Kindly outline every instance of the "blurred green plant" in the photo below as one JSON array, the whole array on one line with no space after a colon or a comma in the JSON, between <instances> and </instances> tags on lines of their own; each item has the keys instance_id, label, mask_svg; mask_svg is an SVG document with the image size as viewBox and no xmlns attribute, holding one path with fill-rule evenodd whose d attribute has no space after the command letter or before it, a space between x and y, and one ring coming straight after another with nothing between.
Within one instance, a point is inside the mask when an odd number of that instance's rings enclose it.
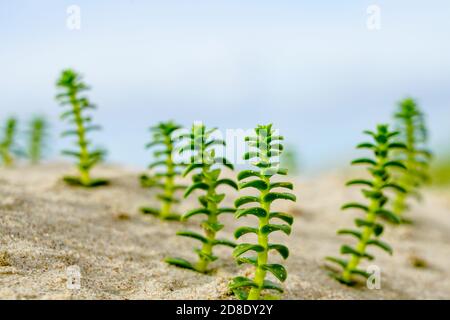
<instances>
[{"instance_id":1,"label":"blurred green plant","mask_svg":"<svg viewBox=\"0 0 450 320\"><path fill-rule=\"evenodd\" d=\"M56 97L61 106L69 106L69 110L61 114L61 120L67 120L68 124L73 124L76 128L62 132L62 136L75 136L77 139L78 150L74 151L70 150L64 150L62 154L73 157L78 160L77 166L79 171L79 176L65 176L64 181L71 185L87 187L95 187L108 184L108 180L104 179L92 179L90 172L93 167L104 159L105 154L105 150L99 149L90 149L92 141L88 140L87 133L101 129L100 126L92 124L92 120L91 116L85 115L86 111L97 109L82 93L90 89L82 80L82 76L70 69L62 71L61 75L56 84L61 91Z\"/></svg>"},{"instance_id":2,"label":"blurred green plant","mask_svg":"<svg viewBox=\"0 0 450 320\"><path fill-rule=\"evenodd\" d=\"M406 166L400 161L394 160L392 154L394 150L403 150L407 148L403 143L395 142L393 138L399 135L399 132L392 132L387 125L379 125L375 132L369 131L364 132L373 138L374 142L365 142L358 145L358 149L370 149L374 154L374 158L361 158L353 161L351 165L367 165L371 179L358 179L349 181L346 186L363 186L362 193L364 197L368 199L369 204L357 203L348 203L342 206L342 210L353 209L357 209L362 211L365 215L364 219L359 218L355 219L355 225L361 230L344 229L337 232L340 235L351 236L356 238L357 242L356 246L343 245L340 250L341 254L350 256L349 260L341 259L327 256L327 260L336 264L343 269L341 273L334 271L329 274L342 283L348 285L355 285L357 282L354 276L362 276L367 278L371 275L365 271L358 268L361 260L364 259L373 260L374 256L366 252L367 246L376 246L392 255L392 248L386 243L380 240L379 238L383 231L383 226L380 222L380 217L393 223L399 224L402 220L394 213L384 208L389 200L385 191L389 189L405 193L405 189L394 181L391 172L392 168L398 168L406 170Z\"/></svg>"},{"instance_id":3,"label":"blurred green plant","mask_svg":"<svg viewBox=\"0 0 450 320\"><path fill-rule=\"evenodd\" d=\"M11 117L6 120L3 130L3 136L0 142L0 153L3 165L7 167L14 165L15 155L19 153L16 147L17 125L17 118Z\"/></svg>"},{"instance_id":4,"label":"blurred green plant","mask_svg":"<svg viewBox=\"0 0 450 320\"><path fill-rule=\"evenodd\" d=\"M34 116L31 120L29 124L29 128L27 132L28 138L28 152L27 154L32 164L38 164L42 160L44 151L47 146L46 141L48 138L48 122L44 116Z\"/></svg>"},{"instance_id":5,"label":"blurred green plant","mask_svg":"<svg viewBox=\"0 0 450 320\"><path fill-rule=\"evenodd\" d=\"M445 155L440 158L436 159L430 169L430 173L432 184L436 186L449 186L450 184L450 154L446 154L448 155Z\"/></svg>"},{"instance_id":6,"label":"blurred green plant","mask_svg":"<svg viewBox=\"0 0 450 320\"><path fill-rule=\"evenodd\" d=\"M212 136L216 129L208 129L202 124L194 124L190 132L180 136L189 142L180 148L180 153L188 153L190 156L190 160L183 174L184 177L192 173L192 183L185 192L184 197L186 198L196 190L203 190L205 194L197 197L201 207L190 211L182 216L182 220L185 221L197 215L204 215L205 219L201 223L204 235L187 230L177 232L177 235L192 238L200 241L202 244L201 248L194 249L198 256L198 262L194 264L182 258L167 258L165 261L169 264L203 273L207 273L209 264L217 259L213 252L213 248L218 245L228 246L234 248L235 246L234 242L224 239L216 239L216 233L223 229L224 225L219 222L219 216L224 213L235 213L235 208L221 207L221 202L225 199L225 194L218 192L217 188L222 185L226 185L235 189L239 188L233 180L225 178L220 178L222 171L220 167L223 166L233 170L233 165L228 162L225 158L216 156L216 146L226 144L223 140L216 139Z\"/></svg>"},{"instance_id":7,"label":"blurred green plant","mask_svg":"<svg viewBox=\"0 0 450 320\"><path fill-rule=\"evenodd\" d=\"M280 157L280 163L282 167L287 169L291 175L297 175L299 172L300 167L298 154L294 146L288 145L286 147L285 145L283 152Z\"/></svg>"},{"instance_id":8,"label":"blurred green plant","mask_svg":"<svg viewBox=\"0 0 450 320\"><path fill-rule=\"evenodd\" d=\"M398 155L409 170L403 170L395 175L396 182L406 190L406 193L397 191L395 199L392 205L393 212L401 218L408 207L407 201L408 197L413 196L420 200L420 187L425 183L429 181L429 165L432 157L431 153L426 147L428 138L428 134L423 113L413 99L408 98L401 101L398 105L398 109L394 116L395 117L397 128L401 132L396 140L406 145L406 148L399 151ZM402 221L407 222L407 219L402 218Z\"/></svg>"},{"instance_id":9,"label":"blurred green plant","mask_svg":"<svg viewBox=\"0 0 450 320\"><path fill-rule=\"evenodd\" d=\"M183 127L171 121L167 122L162 122L157 125L150 128L152 135L152 141L146 145L147 149L156 146L163 146L163 149L154 150L153 154L156 161L150 164L149 169L154 169L160 167L165 167L164 172L155 172L150 176L145 174L141 175L140 180L142 186L150 188L160 188L164 193L156 195L161 202L161 209L146 207L141 208L141 211L146 214L151 214L165 220L179 220L181 215L172 212L172 204L180 202L175 196L176 190L184 190L186 186L176 184L175 179L182 174L178 169L184 166L185 164L175 163L174 158L174 154L176 151L176 143L177 137L174 136L178 130Z\"/></svg>"},{"instance_id":10,"label":"blurred green plant","mask_svg":"<svg viewBox=\"0 0 450 320\"><path fill-rule=\"evenodd\" d=\"M287 213L270 211L273 201L278 200L296 201L296 196L288 192L273 192L272 189L284 189L293 190L293 184L289 182L273 182L272 178L276 175L286 175L288 170L279 168L279 157L283 150L283 146L280 142L284 137L274 135L271 125L260 125L255 130L256 136L245 137L251 150L244 155L244 160L254 160L252 164L258 169L254 170L245 170L238 173L239 189L253 188L259 191L259 196L243 196L235 200L235 205L238 209L235 215L237 219L247 216L256 216L259 221L258 227L250 227L246 226L236 229L234 234L236 239L247 234L255 234L258 240L258 244L242 243L236 246L233 254L238 264L249 264L255 266L255 273L253 279L241 276L234 278L229 286L236 296L243 300L259 300L263 290L273 290L283 293L283 288L278 284L266 279L267 272L273 274L279 281L284 282L287 277L287 272L283 265L268 263L269 251L276 250L284 260L289 256L289 250L285 245L269 243L269 236L272 232L281 231L287 235L291 234L291 226L293 222L293 217ZM249 208L242 209L241 207L252 202L257 204ZM250 251L256 252L256 256L243 256ZM272 219L282 220L283 224L272 223ZM268 299L277 298L276 296L266 295Z\"/></svg>"}]
</instances>

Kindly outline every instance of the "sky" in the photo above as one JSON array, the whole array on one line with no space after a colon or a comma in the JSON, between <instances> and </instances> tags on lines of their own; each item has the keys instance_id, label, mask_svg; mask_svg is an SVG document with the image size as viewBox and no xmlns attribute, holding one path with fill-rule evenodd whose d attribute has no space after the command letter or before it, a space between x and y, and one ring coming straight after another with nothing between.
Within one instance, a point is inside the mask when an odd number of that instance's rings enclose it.
<instances>
[{"instance_id":1,"label":"sky","mask_svg":"<svg viewBox=\"0 0 450 320\"><path fill-rule=\"evenodd\" d=\"M86 82L93 87L88 97L100 107L93 117L103 126L103 131L95 135L95 141L108 149L110 162L141 166L150 162L150 155L143 147L150 137L147 128L160 121L173 119L188 127L194 120L223 129L249 129L258 124L273 123L286 138L286 143L299 154L303 169L312 171L346 164L356 153L354 146L363 139L362 131L390 121L397 102L407 96L415 96L426 113L431 133L431 145L437 154L450 145L450 2L446 0L414 1L342 1L192 0L146 1L142 0L52 1L0 0L0 121L11 115L17 116L24 126L32 114L43 113L51 119L53 132L52 153L56 153L70 142L59 138L58 133L66 127L57 118L62 110L55 101L55 82L62 69L72 68L82 73ZM67 8L73 4L80 8L80 30L67 28ZM366 26L373 14L366 12L374 4L379 10L379 29L373 30Z\"/></svg>"}]
</instances>

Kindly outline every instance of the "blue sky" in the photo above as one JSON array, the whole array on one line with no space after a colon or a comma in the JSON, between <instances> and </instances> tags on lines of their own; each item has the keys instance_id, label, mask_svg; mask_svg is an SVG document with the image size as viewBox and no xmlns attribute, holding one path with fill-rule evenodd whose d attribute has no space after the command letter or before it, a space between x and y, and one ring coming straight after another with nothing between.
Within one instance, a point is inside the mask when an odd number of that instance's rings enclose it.
<instances>
[{"instance_id":1,"label":"blue sky","mask_svg":"<svg viewBox=\"0 0 450 320\"><path fill-rule=\"evenodd\" d=\"M258 123L273 122L287 138L287 142L299 150L304 167L312 170L346 162L354 153L353 147L362 138L360 132L380 122L389 122L396 101L408 95L416 97L427 113L435 149L448 145L450 134L450 19L450 1L344 1L264 1L260 0L184 1L180 0L158 1L50 1L0 0L0 120L13 113L25 121L32 113L43 112L52 118L55 133L63 128L56 118L61 110L54 101L54 83L60 69L71 67L84 73L86 82L92 85L91 100L100 106L95 116L105 129L95 139L110 150L110 161L142 166L148 162L148 155L142 147L148 139L147 127L161 120L174 119L185 125L200 119L208 125L227 129L252 127ZM73 3L81 8L81 31L71 31L66 26L66 8ZM374 3L381 8L381 31L368 31L366 8ZM55 152L67 143L58 139L52 146Z\"/></svg>"}]
</instances>

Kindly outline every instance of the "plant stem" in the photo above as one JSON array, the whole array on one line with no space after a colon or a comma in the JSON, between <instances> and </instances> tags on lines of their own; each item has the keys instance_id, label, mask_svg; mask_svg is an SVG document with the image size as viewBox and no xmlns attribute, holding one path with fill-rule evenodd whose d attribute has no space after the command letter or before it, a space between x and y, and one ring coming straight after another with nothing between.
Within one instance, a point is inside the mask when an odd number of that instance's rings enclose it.
<instances>
[{"instance_id":1,"label":"plant stem","mask_svg":"<svg viewBox=\"0 0 450 320\"><path fill-rule=\"evenodd\" d=\"M268 235L261 232L262 228L269 223L270 203L263 200L265 196L269 193L269 190L263 190L260 195L260 200L263 208L268 214L264 217L260 217L259 221L258 244L264 248L263 252L258 253L256 270L255 273L254 281L257 285L257 287L251 288L248 296L248 300L259 300L261 291L262 290L266 274L266 270L260 266L267 264L268 258ZM262 178L269 186L270 182L270 179L264 175Z\"/></svg>"},{"instance_id":2,"label":"plant stem","mask_svg":"<svg viewBox=\"0 0 450 320\"><path fill-rule=\"evenodd\" d=\"M175 168L172 156L173 147L170 135L165 137L165 143L167 147L167 160L166 158L167 174L166 179L164 187L164 195L169 199L173 199L174 189L174 180ZM168 200L162 202L162 205L160 215L161 219L166 219L171 213L171 207L172 201L166 201Z\"/></svg>"},{"instance_id":3,"label":"plant stem","mask_svg":"<svg viewBox=\"0 0 450 320\"><path fill-rule=\"evenodd\" d=\"M374 231L374 225L370 226L365 226L362 233L361 238L358 242L355 250L361 254L364 254L366 247L368 242L372 236ZM351 259L345 268L342 275L342 279L347 282L351 282L352 273L358 266L362 257L357 255L352 255ZM372 224L376 222L377 215L377 211L381 208L381 199L371 199L368 212L366 216L366 221ZM383 183L382 178L375 176L373 184L373 192L381 192ZM382 169L385 159L381 157L377 157L377 165L376 169Z\"/></svg>"},{"instance_id":4,"label":"plant stem","mask_svg":"<svg viewBox=\"0 0 450 320\"><path fill-rule=\"evenodd\" d=\"M205 230L206 237L208 241L202 245L201 252L206 254L206 256L212 256L213 243L215 239L216 235L216 231L206 228ZM217 224L218 220L217 215L217 203L208 199L207 208L209 211L207 222L212 225ZM206 197L206 199L214 198L217 195L215 189L214 183L204 174L205 178L205 183L209 185L209 188ZM207 271L207 267L210 261L210 260L204 257L200 256L196 268L197 271L204 273ZM205 166L202 171L206 172L209 171L209 166Z\"/></svg>"},{"instance_id":5,"label":"plant stem","mask_svg":"<svg viewBox=\"0 0 450 320\"><path fill-rule=\"evenodd\" d=\"M83 124L83 122L80 105L76 98L76 93L71 93L71 102L72 102L75 119L75 122L77 127L78 143L80 147L80 161L79 165L80 175L80 180L83 185L89 185L91 180L90 178L89 171L86 166L89 162L89 155L87 147L87 143L85 135L85 130Z\"/></svg>"}]
</instances>

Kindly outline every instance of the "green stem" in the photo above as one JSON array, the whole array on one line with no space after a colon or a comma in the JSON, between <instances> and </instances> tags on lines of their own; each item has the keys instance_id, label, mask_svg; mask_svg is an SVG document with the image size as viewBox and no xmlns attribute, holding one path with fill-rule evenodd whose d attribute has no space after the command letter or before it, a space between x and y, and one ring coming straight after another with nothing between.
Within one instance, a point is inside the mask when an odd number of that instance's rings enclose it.
<instances>
[{"instance_id":1,"label":"green stem","mask_svg":"<svg viewBox=\"0 0 450 320\"><path fill-rule=\"evenodd\" d=\"M71 93L71 100L73 107L75 121L77 128L78 143L80 147L80 161L79 166L80 176L80 180L83 185L89 185L91 181L89 171L86 167L89 162L89 153L87 147L87 143L85 135L84 123L83 122L80 104L76 98L76 93Z\"/></svg>"},{"instance_id":2,"label":"green stem","mask_svg":"<svg viewBox=\"0 0 450 320\"><path fill-rule=\"evenodd\" d=\"M172 142L170 136L165 136L165 143L167 147L167 160L166 158L167 174L164 189L164 194L167 198L172 199L174 194L174 182L175 166L172 157L172 153L173 149ZM172 201L163 201L160 214L161 219L165 219L169 217L171 213L171 209Z\"/></svg>"},{"instance_id":3,"label":"green stem","mask_svg":"<svg viewBox=\"0 0 450 320\"><path fill-rule=\"evenodd\" d=\"M270 203L263 200L265 196L269 193L269 190L265 190L261 192L260 199L262 207L268 214L264 217L260 217L259 221L258 244L264 248L263 252L258 253L256 270L255 273L254 281L257 285L257 287L251 288L248 296L248 300L260 300L261 289L262 290L266 274L266 270L260 267L268 263L268 235L261 233L261 229L269 223ZM262 178L269 186L270 182L270 179L264 175Z\"/></svg>"},{"instance_id":4,"label":"green stem","mask_svg":"<svg viewBox=\"0 0 450 320\"><path fill-rule=\"evenodd\" d=\"M209 229L205 229L205 234L208 241L202 245L201 253L202 252L209 256L213 256L213 244L215 240L216 236L216 232ZM209 211L207 222L212 225L217 224L218 220L217 213L217 203L208 199L207 208ZM204 257L200 256L196 268L196 270L202 273L206 272L210 260ZM215 189L214 183L209 178L205 178L205 183L209 184L209 188L207 194L207 199L213 198L217 195ZM206 172L209 170L209 166L205 166L202 171Z\"/></svg>"}]
</instances>

